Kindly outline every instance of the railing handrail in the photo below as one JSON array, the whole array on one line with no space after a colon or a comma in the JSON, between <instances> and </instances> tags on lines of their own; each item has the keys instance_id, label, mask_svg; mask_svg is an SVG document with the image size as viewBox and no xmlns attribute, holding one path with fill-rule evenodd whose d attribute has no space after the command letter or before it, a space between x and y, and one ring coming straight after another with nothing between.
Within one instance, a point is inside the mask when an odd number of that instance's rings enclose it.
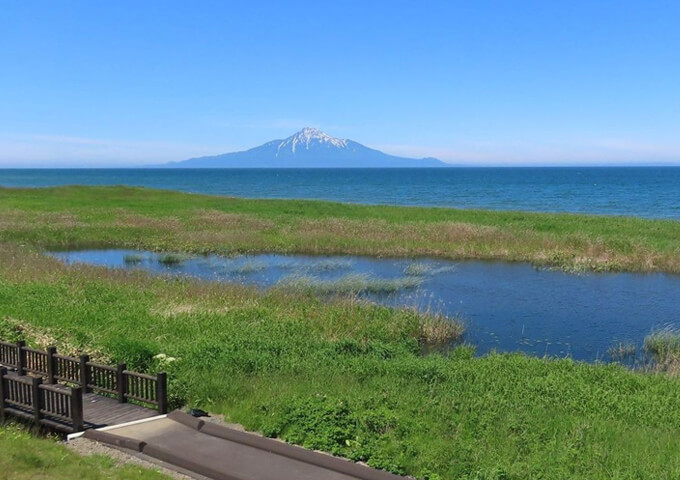
<instances>
[{"instance_id":1,"label":"railing handrail","mask_svg":"<svg viewBox=\"0 0 680 480\"><path fill-rule=\"evenodd\" d=\"M136 377L145 379L153 381L157 381L157 376L155 376L143 373L126 370L124 370L124 374L131 377Z\"/></svg>"},{"instance_id":2,"label":"railing handrail","mask_svg":"<svg viewBox=\"0 0 680 480\"><path fill-rule=\"evenodd\" d=\"M79 358L68 356L56 353L53 356L56 358L67 361L71 361L77 363L80 361Z\"/></svg>"},{"instance_id":3,"label":"railing handrail","mask_svg":"<svg viewBox=\"0 0 680 480\"><path fill-rule=\"evenodd\" d=\"M61 395L68 396L72 396L72 392L73 388L53 385L43 383L40 386L41 389L57 393Z\"/></svg>"},{"instance_id":4,"label":"railing handrail","mask_svg":"<svg viewBox=\"0 0 680 480\"><path fill-rule=\"evenodd\" d=\"M56 348L50 347L47 351L26 346L24 341L13 343L0 340L0 353L6 356L4 365L16 369L18 376L22 377L28 372L47 378L46 386L60 381L81 386L84 392L95 391L118 396L118 402L125 403L128 399L154 406L163 414L167 412L167 376L163 371L154 375L128 370L125 364L115 366L99 364L89 360L89 356L83 355L77 358L57 353ZM29 379L25 385L32 384ZM4 358L0 357L0 365Z\"/></svg>"},{"instance_id":5,"label":"railing handrail","mask_svg":"<svg viewBox=\"0 0 680 480\"><path fill-rule=\"evenodd\" d=\"M96 368L113 372L117 372L117 367L115 367L107 365L99 364L92 362L86 362L87 366L90 367Z\"/></svg>"},{"instance_id":6,"label":"railing handrail","mask_svg":"<svg viewBox=\"0 0 680 480\"><path fill-rule=\"evenodd\" d=\"M19 376L6 374L2 377L9 382L17 383L25 385L32 385L33 383L31 379L32 377Z\"/></svg>"},{"instance_id":7,"label":"railing handrail","mask_svg":"<svg viewBox=\"0 0 680 480\"><path fill-rule=\"evenodd\" d=\"M43 355L47 355L48 354L47 351L45 351L38 349L33 348L25 346L23 347L22 347L25 351Z\"/></svg>"}]
</instances>

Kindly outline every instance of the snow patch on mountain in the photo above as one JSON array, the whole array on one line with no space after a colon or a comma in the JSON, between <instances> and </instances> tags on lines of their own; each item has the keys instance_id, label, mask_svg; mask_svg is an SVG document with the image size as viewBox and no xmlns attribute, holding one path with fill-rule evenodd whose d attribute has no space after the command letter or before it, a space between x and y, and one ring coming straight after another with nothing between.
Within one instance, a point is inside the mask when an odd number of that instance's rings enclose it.
<instances>
[{"instance_id":1,"label":"snow patch on mountain","mask_svg":"<svg viewBox=\"0 0 680 480\"><path fill-rule=\"evenodd\" d=\"M311 148L322 146L339 148L343 149L348 147L348 139L340 139L331 136L315 128L307 127L280 142L277 149L277 157L283 151L289 150L294 154L298 148L302 147L307 150Z\"/></svg>"}]
</instances>

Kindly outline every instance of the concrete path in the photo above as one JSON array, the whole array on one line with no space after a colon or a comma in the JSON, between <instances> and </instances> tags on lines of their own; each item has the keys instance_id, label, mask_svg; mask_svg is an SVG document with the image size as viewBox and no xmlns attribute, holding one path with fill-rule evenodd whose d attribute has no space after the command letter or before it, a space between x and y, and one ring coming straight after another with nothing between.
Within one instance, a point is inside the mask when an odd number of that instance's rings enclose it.
<instances>
[{"instance_id":1,"label":"concrete path","mask_svg":"<svg viewBox=\"0 0 680 480\"><path fill-rule=\"evenodd\" d=\"M110 428L105 431L89 430L84 434L86 438L145 455L180 468L214 480L395 480L404 478L386 472L373 469L335 457L311 451L275 440L266 438L197 419L176 410L166 417L132 425Z\"/></svg>"}]
</instances>

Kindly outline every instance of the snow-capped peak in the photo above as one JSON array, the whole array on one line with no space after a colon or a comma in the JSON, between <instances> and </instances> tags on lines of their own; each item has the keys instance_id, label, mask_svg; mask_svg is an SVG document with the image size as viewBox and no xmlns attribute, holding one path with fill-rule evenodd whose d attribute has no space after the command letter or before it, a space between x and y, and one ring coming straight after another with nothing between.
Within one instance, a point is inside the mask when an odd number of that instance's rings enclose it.
<instances>
[{"instance_id":1,"label":"snow-capped peak","mask_svg":"<svg viewBox=\"0 0 680 480\"><path fill-rule=\"evenodd\" d=\"M333 137L318 129L310 127L306 127L290 137L280 142L278 147L278 151L290 149L294 154L297 148L304 148L309 150L311 146L320 146L342 148L347 148L348 142L346 139L340 139Z\"/></svg>"}]
</instances>

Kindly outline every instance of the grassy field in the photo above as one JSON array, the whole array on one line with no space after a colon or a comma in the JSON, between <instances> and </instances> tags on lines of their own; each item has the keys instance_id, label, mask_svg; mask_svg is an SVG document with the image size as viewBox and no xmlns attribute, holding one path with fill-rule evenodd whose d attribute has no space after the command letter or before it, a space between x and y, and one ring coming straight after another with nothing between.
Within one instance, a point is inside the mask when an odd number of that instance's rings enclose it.
<instances>
[{"instance_id":1,"label":"grassy field","mask_svg":"<svg viewBox=\"0 0 680 480\"><path fill-rule=\"evenodd\" d=\"M66 266L38 251L45 248L102 247L135 247L177 251L264 251L409 255L419 254L527 260L573 269L587 268L677 271L678 223L596 217L355 206L316 202L241 200L124 188L71 188L0 191L0 339L26 338L34 346L57 345L63 353L91 352L97 360L126 361L133 369L169 371L173 402L220 412L249 429L423 479L499 480L504 479L671 479L680 478L680 378L670 374L633 372L619 366L496 354L475 358L472 347L460 347L447 354L421 355L424 341L441 337L442 319L341 298L326 302L303 290L273 290L263 293L248 287L154 277L135 271L114 271L88 266ZM0 438L9 450L36 454L27 437L4 429ZM81 460L103 466L105 460ZM20 470L27 461L11 461Z\"/></svg>"},{"instance_id":2,"label":"grassy field","mask_svg":"<svg viewBox=\"0 0 680 480\"><path fill-rule=\"evenodd\" d=\"M28 433L25 427L12 424L0 425L0 479L5 480L165 480L170 478L154 471L130 465L122 466L117 464L107 457L95 455L84 457L71 452L51 439L38 438Z\"/></svg>"},{"instance_id":3,"label":"grassy field","mask_svg":"<svg viewBox=\"0 0 680 480\"><path fill-rule=\"evenodd\" d=\"M333 253L390 256L436 256L448 258L523 261L570 270L627 271L663 271L680 273L680 222L597 216L356 205L314 201L240 199L125 187L60 187L43 189L0 189L0 240L53 249L114 246L157 250L225 253L242 252L279 252L321 254Z\"/></svg>"},{"instance_id":4,"label":"grassy field","mask_svg":"<svg viewBox=\"0 0 680 480\"><path fill-rule=\"evenodd\" d=\"M636 373L614 365L595 365L514 355L473 356L472 348L462 347L447 355L420 355L420 345L431 320L409 311L399 311L346 300L323 302L311 295L275 291L263 294L249 288L152 277L140 272L114 271L88 266L67 267L28 248L5 244L0 252L0 338L27 338L35 346L58 345L63 352L91 351L102 361L126 360L133 368L169 370L173 401L210 409L252 429L312 448L325 450L382 468L427 479L671 479L680 476L680 380L669 375Z\"/></svg>"}]
</instances>

